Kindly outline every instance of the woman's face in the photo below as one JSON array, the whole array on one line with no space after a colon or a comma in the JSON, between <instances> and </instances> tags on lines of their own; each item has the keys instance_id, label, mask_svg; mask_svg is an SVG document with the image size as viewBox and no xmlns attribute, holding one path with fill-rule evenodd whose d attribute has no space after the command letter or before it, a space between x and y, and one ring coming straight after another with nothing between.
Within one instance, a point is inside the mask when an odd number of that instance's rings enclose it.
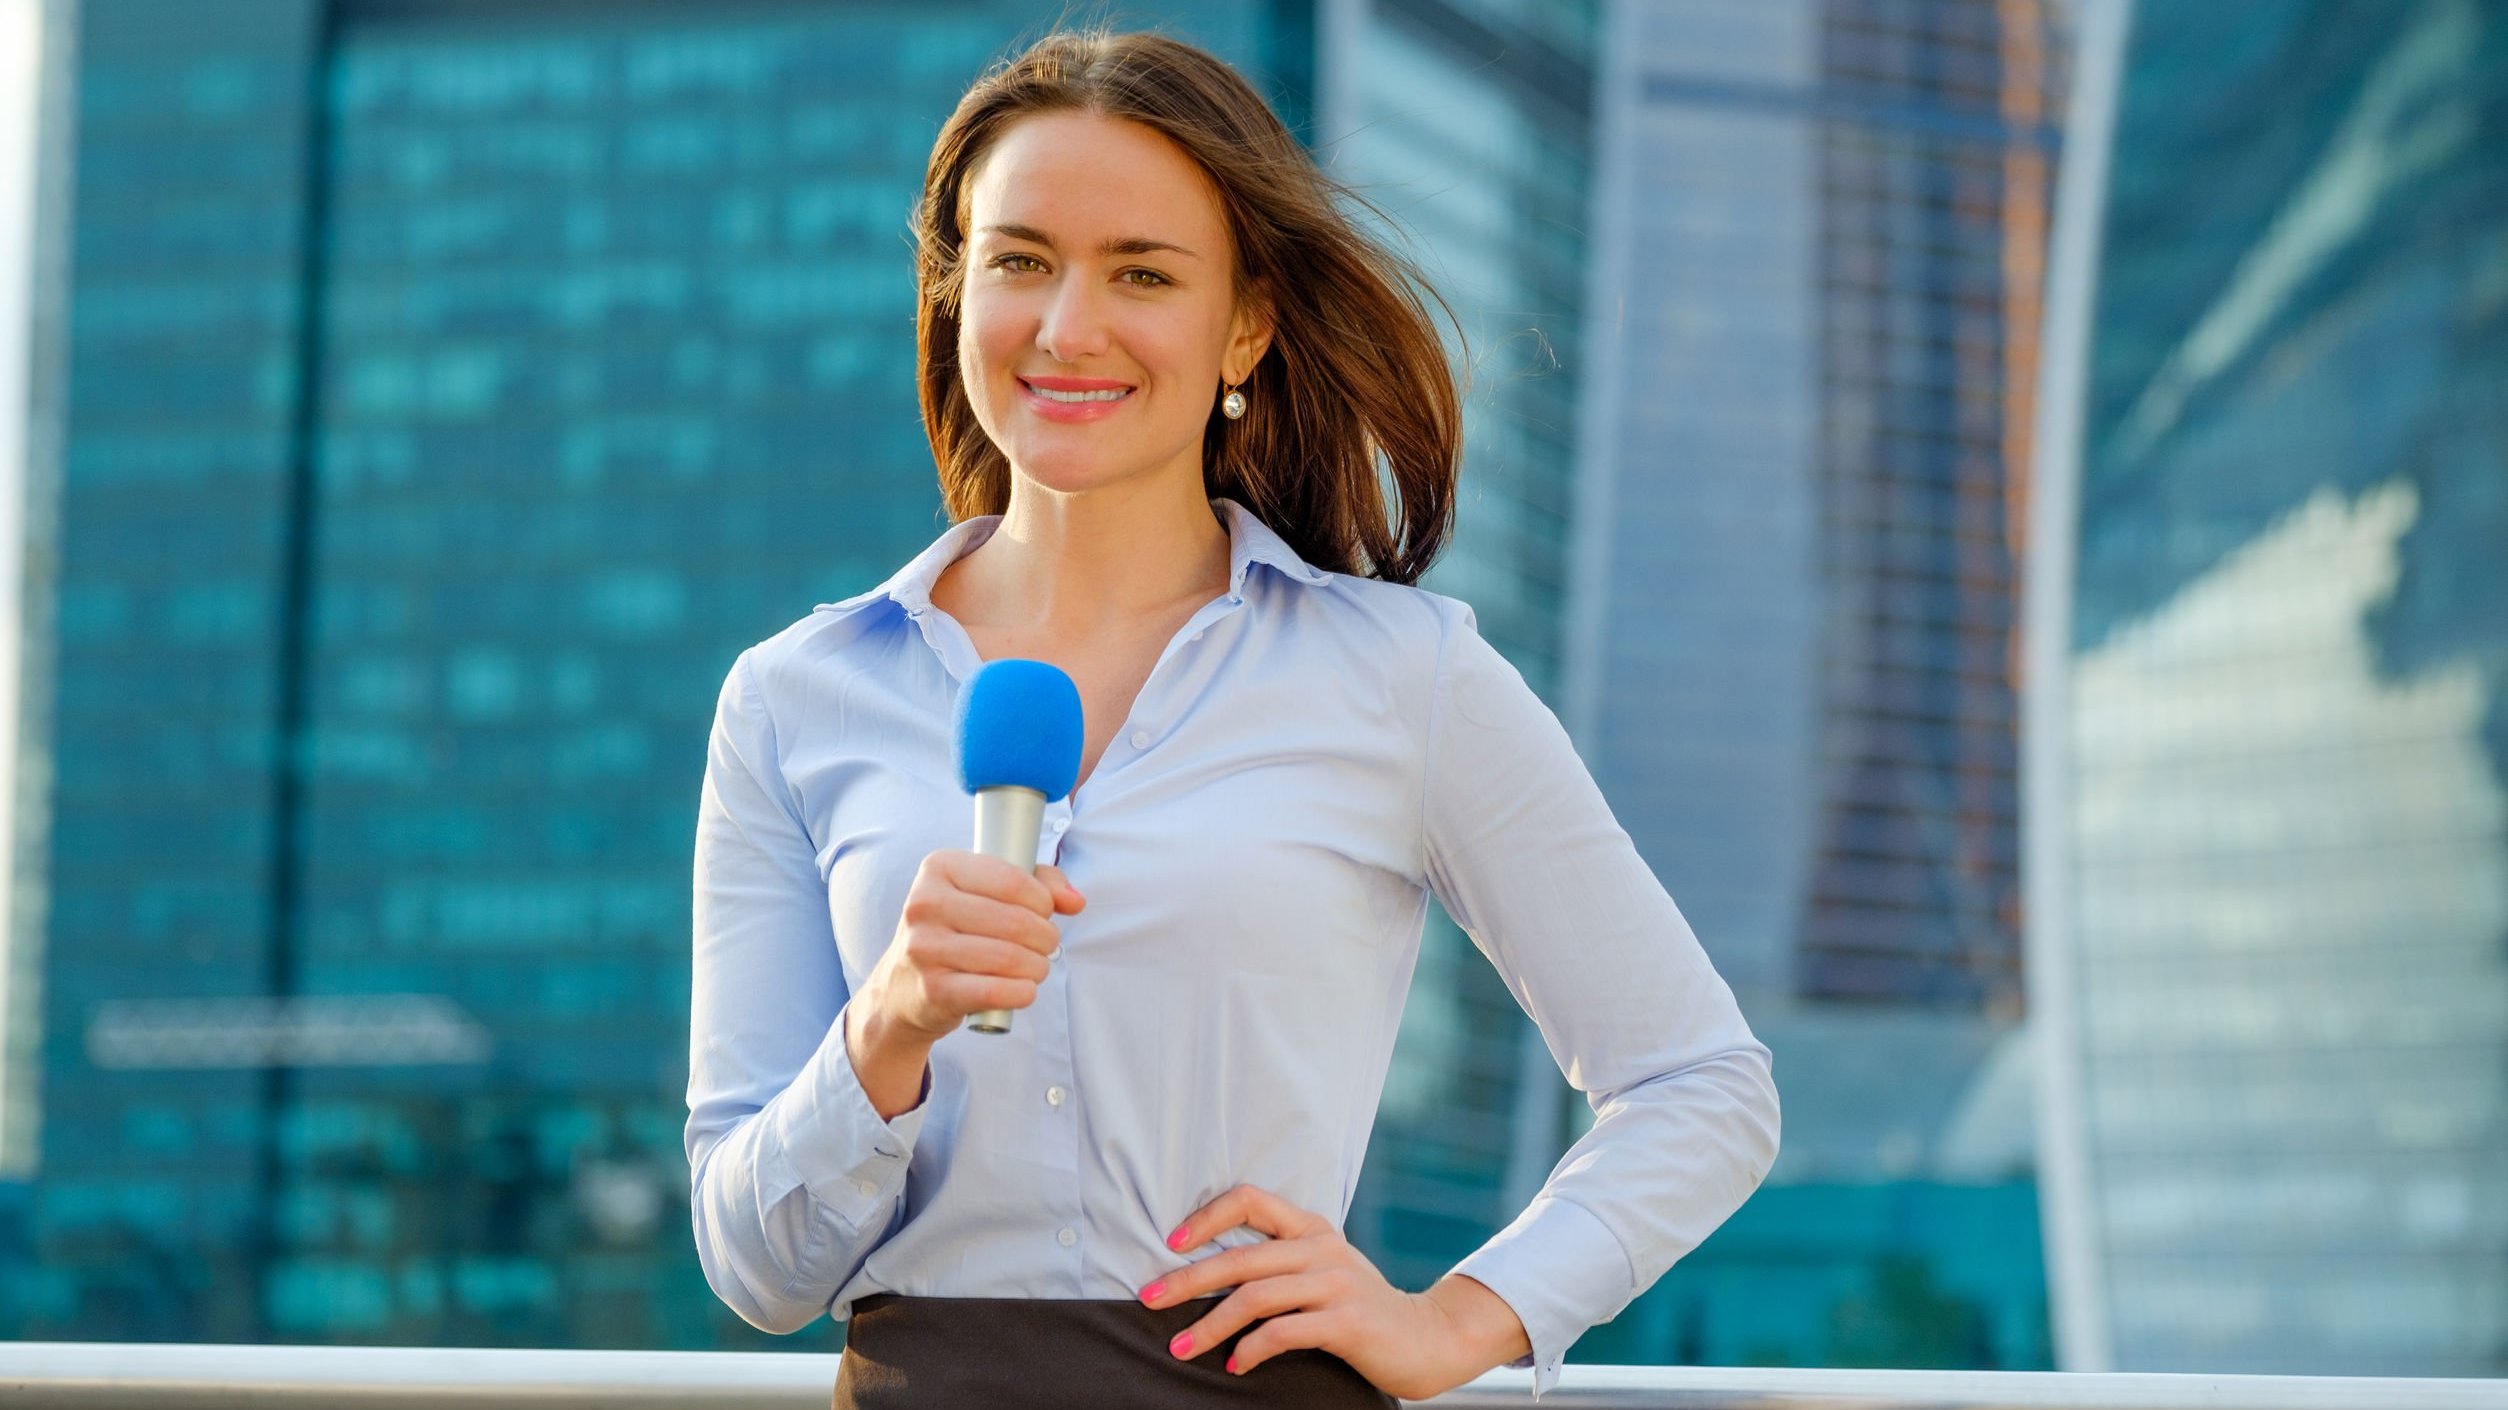
<instances>
[{"instance_id":1,"label":"woman's face","mask_svg":"<svg viewBox=\"0 0 2508 1410\"><path fill-rule=\"evenodd\" d=\"M969 177L959 355L962 377L978 422L1018 475L1056 492L1075 493L1147 477L1183 475L1200 485L1202 436L1223 384L1243 381L1261 355L1269 335L1235 307L1231 237L1210 180L1179 146L1145 125L1090 114L1063 112L1023 118L1000 136Z\"/></svg>"}]
</instances>

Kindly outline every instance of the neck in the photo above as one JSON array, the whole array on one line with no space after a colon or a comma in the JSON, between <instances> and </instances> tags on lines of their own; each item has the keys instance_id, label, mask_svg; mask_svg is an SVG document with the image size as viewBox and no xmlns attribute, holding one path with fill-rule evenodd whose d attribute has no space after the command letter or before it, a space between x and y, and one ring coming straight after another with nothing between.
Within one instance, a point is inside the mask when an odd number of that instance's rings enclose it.
<instances>
[{"instance_id":1,"label":"neck","mask_svg":"<svg viewBox=\"0 0 2508 1410\"><path fill-rule=\"evenodd\" d=\"M1047 489L1013 473L1010 501L1001 523L982 545L953 564L935 586L936 599L947 589L945 609L966 622L1013 631L1087 635L1166 609L1185 599L1205 600L1226 589L1230 559L1229 533L1202 493L1198 472L1065 494Z\"/></svg>"}]
</instances>

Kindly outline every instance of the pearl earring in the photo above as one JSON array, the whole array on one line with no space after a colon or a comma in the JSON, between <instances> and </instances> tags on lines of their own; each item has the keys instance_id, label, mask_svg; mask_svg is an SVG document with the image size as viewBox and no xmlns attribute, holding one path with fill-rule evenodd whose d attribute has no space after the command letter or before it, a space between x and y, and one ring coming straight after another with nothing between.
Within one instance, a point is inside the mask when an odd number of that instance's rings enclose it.
<instances>
[{"instance_id":1,"label":"pearl earring","mask_svg":"<svg viewBox=\"0 0 2508 1410\"><path fill-rule=\"evenodd\" d=\"M1247 406L1247 400L1241 391L1231 388L1222 399L1221 408L1223 415L1232 420L1240 419L1245 413Z\"/></svg>"}]
</instances>

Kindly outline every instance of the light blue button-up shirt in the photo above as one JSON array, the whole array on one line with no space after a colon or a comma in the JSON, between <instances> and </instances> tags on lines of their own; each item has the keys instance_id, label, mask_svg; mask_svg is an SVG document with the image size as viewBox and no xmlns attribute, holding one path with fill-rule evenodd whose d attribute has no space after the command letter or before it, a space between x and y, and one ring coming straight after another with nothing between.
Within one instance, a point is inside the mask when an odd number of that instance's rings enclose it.
<instances>
[{"instance_id":1,"label":"light blue button-up shirt","mask_svg":"<svg viewBox=\"0 0 2508 1410\"><path fill-rule=\"evenodd\" d=\"M1184 1261L1266 1237L1241 1227L1183 1256L1162 1241L1189 1214L1236 1183L1253 1183L1342 1225L1358 1178L1433 892L1498 970L1596 1116L1520 1216L1456 1267L1503 1297L1527 1328L1538 1396L1582 1331L1615 1315L1742 1204L1775 1158L1779 1114L1769 1059L1674 903L1633 849L1552 713L1477 632L1469 607L1437 593L1313 568L1239 503L1216 500L1232 544L1229 587L1174 634L1091 776L1047 811L1039 849L1086 897L1036 998L1004 1036L957 1030L934 1046L921 1103L883 1122L846 1055L840 1012L892 940L910 882L928 852L971 846L972 803L956 782L951 724L955 692L982 663L967 633L929 600L940 572L994 531L997 516L960 522L876 590L827 606L740 655L727 676L712 731L697 826L689 1121L694 1237L709 1284L748 1323L789 1333L868 1294L1123 1299Z\"/></svg>"}]
</instances>

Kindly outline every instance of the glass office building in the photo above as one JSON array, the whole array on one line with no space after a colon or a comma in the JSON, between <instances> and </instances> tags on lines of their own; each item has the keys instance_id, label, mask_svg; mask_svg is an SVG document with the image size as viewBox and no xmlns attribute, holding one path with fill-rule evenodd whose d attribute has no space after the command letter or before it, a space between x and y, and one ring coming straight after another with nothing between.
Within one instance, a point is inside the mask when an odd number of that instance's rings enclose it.
<instances>
[{"instance_id":1,"label":"glass office building","mask_svg":"<svg viewBox=\"0 0 2508 1410\"><path fill-rule=\"evenodd\" d=\"M51 78L73 109L58 458L39 469L26 763L14 961L44 982L27 1062L23 1174L0 1204L0 1334L39 1338L684 1347L777 1345L716 1304L688 1246L683 1155L689 841L712 699L733 654L808 610L876 583L944 526L913 399L907 218L932 136L970 77L1046 21L1031 5L295 0L207 8L184 0L92 0L61 8ZM1534 327L1572 343L1590 7L1278 3L1138 6L1111 19L1166 26L1239 63L1309 133L1327 68L1375 132L1348 152L1422 183L1411 201L1374 191L1471 283L1449 289L1473 331ZM1556 1070L1523 1071L1528 1025L1459 932L1431 934L1353 1234L1393 1273L1421 1287L1516 1212L1506 1198L1564 1147ZM1483 603L1490 634L1544 687L1556 673L1573 378L1558 371L1483 388L1472 407L1474 500L1440 586ZM1550 214L1493 232L1480 219L1533 198Z\"/></svg>"},{"instance_id":2,"label":"glass office building","mask_svg":"<svg viewBox=\"0 0 2508 1410\"><path fill-rule=\"evenodd\" d=\"M2033 794L2033 961L2049 1043L2049 1223L2065 1362L2080 1369L2493 1376L2508 1370L2508 638L2508 89L2508 15L2499 6L2437 3L2099 6L2083 49L2081 190L2059 233L2047 392L2055 408L2040 483L2049 549L2033 596L2033 671L2049 686L2032 727Z\"/></svg>"},{"instance_id":3,"label":"glass office building","mask_svg":"<svg viewBox=\"0 0 2508 1410\"><path fill-rule=\"evenodd\" d=\"M1591 536L1569 688L1586 754L1638 847L1666 882L1775 1055L1786 1133L1769 1188L1641 1305L1653 1336L1705 1361L2027 1367L2049 1362L2021 998L2015 631L2044 240L2069 44L2061 7L2036 3L1647 0L1609 38L1595 319Z\"/></svg>"},{"instance_id":4,"label":"glass office building","mask_svg":"<svg viewBox=\"0 0 2508 1410\"><path fill-rule=\"evenodd\" d=\"M1416 258L1457 315L1455 352L1469 362L1464 471L1453 546L1422 585L1473 603L1482 633L1514 662L1535 690L1558 705L1576 472L1593 58L1600 6L1551 0L1363 0L1319 6L1318 157L1391 220L1377 229ZM1592 1115L1567 1087L1541 1039L1474 943L1433 904L1395 1058L1348 1229L1397 1285L1424 1288L1519 1212ZM1598 1333L1579 1343L1577 1360L1625 1359Z\"/></svg>"}]
</instances>

